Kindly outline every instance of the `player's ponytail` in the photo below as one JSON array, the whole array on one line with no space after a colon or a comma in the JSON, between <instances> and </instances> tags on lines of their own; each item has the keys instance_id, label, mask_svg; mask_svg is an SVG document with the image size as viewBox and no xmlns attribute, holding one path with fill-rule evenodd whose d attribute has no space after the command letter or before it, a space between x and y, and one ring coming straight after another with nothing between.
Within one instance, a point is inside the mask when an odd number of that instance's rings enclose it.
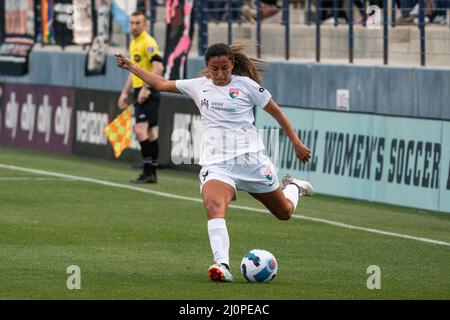
<instances>
[{"instance_id":1,"label":"player's ponytail","mask_svg":"<svg viewBox=\"0 0 450 320\"><path fill-rule=\"evenodd\" d=\"M217 43L209 46L205 55L205 61L207 65L210 57L223 56L227 56L234 63L234 67L232 73L236 75L242 76L246 76L250 78L259 84L261 84L261 74L264 70L265 63L261 60L251 57L245 50L245 44L238 42L230 46L224 43ZM208 72L209 71L205 70L200 73L204 76L208 76Z\"/></svg>"},{"instance_id":2,"label":"player's ponytail","mask_svg":"<svg viewBox=\"0 0 450 320\"><path fill-rule=\"evenodd\" d=\"M261 84L262 80L261 74L263 73L265 65L263 61L252 57L245 51L245 46L242 42L237 42L230 46L232 52L234 56L234 63L233 74L249 77L259 84Z\"/></svg>"}]
</instances>

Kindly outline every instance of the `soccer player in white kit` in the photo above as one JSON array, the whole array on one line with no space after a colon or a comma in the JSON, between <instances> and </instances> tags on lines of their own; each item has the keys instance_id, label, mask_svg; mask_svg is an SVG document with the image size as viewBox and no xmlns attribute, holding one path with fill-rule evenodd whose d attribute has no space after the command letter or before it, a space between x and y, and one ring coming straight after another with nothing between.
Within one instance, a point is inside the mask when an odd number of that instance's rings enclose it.
<instances>
[{"instance_id":1,"label":"soccer player in white kit","mask_svg":"<svg viewBox=\"0 0 450 320\"><path fill-rule=\"evenodd\" d=\"M202 140L200 160L201 170L199 175L204 204L208 219L208 233L215 263L208 270L209 279L218 282L232 282L233 277L230 271L229 254L230 243L225 219L229 204L235 198L236 190L245 190L265 205L274 216L281 220L288 220L294 212L300 197L304 195L312 195L314 191L311 183L288 176L283 178L283 189L280 187L274 166L269 158L263 154L264 147L255 130L253 108L261 108L272 116L280 125L293 145L298 159L305 164L310 158L311 150L303 144L288 119L266 89L260 86L261 78L254 59L244 52L241 44L228 45L223 43L210 45L205 55L206 69L203 77L184 80L168 80L156 74L148 72L135 65L123 55L116 54L117 65L139 77L149 85L159 91L182 93L189 95L200 110L202 123Z\"/></svg>"}]
</instances>

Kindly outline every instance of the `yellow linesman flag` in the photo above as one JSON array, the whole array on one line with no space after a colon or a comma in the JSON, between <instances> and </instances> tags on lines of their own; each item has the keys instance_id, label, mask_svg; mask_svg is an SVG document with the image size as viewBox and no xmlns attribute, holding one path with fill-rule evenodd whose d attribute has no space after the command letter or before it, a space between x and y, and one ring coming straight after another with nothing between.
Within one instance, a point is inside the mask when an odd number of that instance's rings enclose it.
<instances>
[{"instance_id":1,"label":"yellow linesman flag","mask_svg":"<svg viewBox=\"0 0 450 320\"><path fill-rule=\"evenodd\" d=\"M131 122L132 113L131 106L129 106L110 123L103 131L106 135L112 146L114 151L115 158L118 158L125 148L129 146L131 142L131 132L132 120Z\"/></svg>"}]
</instances>

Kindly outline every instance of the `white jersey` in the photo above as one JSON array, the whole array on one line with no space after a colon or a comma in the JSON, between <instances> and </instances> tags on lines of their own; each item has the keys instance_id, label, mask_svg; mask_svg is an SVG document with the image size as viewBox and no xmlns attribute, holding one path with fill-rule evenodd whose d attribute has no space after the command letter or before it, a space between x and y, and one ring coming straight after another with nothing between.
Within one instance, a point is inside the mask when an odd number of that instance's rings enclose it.
<instances>
[{"instance_id":1,"label":"white jersey","mask_svg":"<svg viewBox=\"0 0 450 320\"><path fill-rule=\"evenodd\" d=\"M215 86L210 78L205 77L176 81L176 86L179 91L188 95L193 99L200 111L202 122L202 138L200 154L200 165L208 165L227 161L236 158L240 155L264 150L264 146L254 125L255 118L252 107L265 108L272 95L249 77L232 75L230 83L224 86Z\"/></svg>"}]
</instances>

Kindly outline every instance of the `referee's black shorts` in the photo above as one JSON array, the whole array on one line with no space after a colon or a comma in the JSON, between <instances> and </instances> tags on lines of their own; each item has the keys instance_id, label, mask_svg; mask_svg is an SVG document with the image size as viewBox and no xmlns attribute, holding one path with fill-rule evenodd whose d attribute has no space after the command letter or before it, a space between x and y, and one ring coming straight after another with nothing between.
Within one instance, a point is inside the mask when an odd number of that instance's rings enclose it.
<instances>
[{"instance_id":1,"label":"referee's black shorts","mask_svg":"<svg viewBox=\"0 0 450 320\"><path fill-rule=\"evenodd\" d=\"M137 102L138 95L141 88L135 88L133 94L133 103L135 110L134 114L136 119L136 123L148 122L150 127L157 126L158 124L158 120L160 97L160 91L151 90L151 94L148 99L141 104Z\"/></svg>"}]
</instances>

